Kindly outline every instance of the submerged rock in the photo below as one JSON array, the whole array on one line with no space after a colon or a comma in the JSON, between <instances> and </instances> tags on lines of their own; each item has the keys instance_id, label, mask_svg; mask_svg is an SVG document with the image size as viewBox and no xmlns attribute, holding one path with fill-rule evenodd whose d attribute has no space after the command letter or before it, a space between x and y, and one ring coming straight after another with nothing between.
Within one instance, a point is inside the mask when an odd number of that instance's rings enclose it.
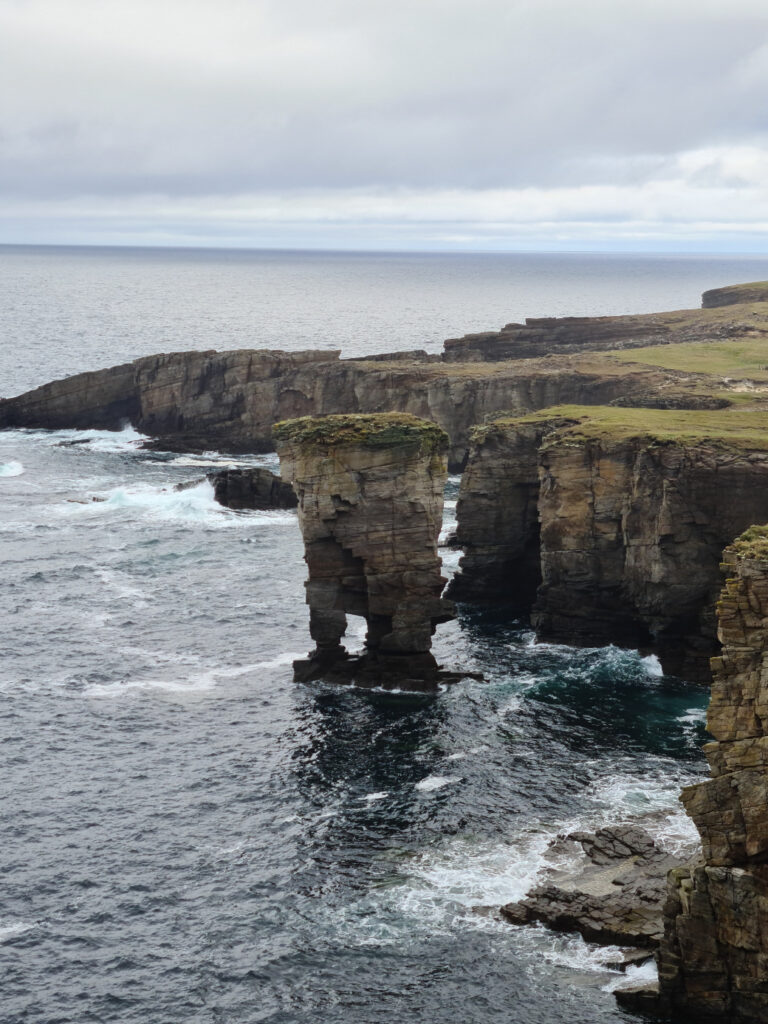
<instances>
[{"instance_id":1,"label":"submerged rock","mask_svg":"<svg viewBox=\"0 0 768 1024\"><path fill-rule=\"evenodd\" d=\"M299 498L299 516L308 567L307 599L310 609L310 633L317 646L307 659L293 663L298 681L322 678L371 686L425 690L436 690L442 675L430 649L435 625L453 618L453 605L440 596L445 583L436 546L441 525L448 436L436 425L401 413L297 419L277 425L275 435L283 478L291 482ZM342 645L349 613L367 619L365 654L352 658Z\"/></svg>"}]
</instances>

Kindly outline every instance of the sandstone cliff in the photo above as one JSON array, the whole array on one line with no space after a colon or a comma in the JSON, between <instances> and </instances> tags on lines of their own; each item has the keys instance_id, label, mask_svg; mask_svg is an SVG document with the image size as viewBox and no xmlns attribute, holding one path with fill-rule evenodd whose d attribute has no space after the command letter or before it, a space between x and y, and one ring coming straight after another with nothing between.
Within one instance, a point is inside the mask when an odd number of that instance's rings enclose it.
<instances>
[{"instance_id":1,"label":"sandstone cliff","mask_svg":"<svg viewBox=\"0 0 768 1024\"><path fill-rule=\"evenodd\" d=\"M228 352L184 352L143 358L119 367L81 374L45 385L15 398L0 400L0 427L86 428L117 429L127 421L137 429L158 439L158 445L176 450L222 449L232 452L273 451L272 426L280 420L310 415L399 411L434 421L447 431L451 440L450 465L457 470L464 464L471 428L503 410L517 415L563 402L598 404L619 400L644 405L660 396L687 405L701 400L686 374L585 358L522 361L512 364L448 364L418 361L338 360L338 352L287 352L260 350L243 350Z\"/></svg>"},{"instance_id":2,"label":"sandstone cliff","mask_svg":"<svg viewBox=\"0 0 768 1024\"><path fill-rule=\"evenodd\" d=\"M713 680L707 727L716 740L705 747L713 778L683 791L683 802L701 835L704 861L694 868L678 868L669 874L664 935L659 954L660 994L659 1010L699 1021L714 1020L742 1024L757 1024L768 1019L768 756L768 527L752 528L725 552L725 569L729 575L718 606L719 634L724 649L721 656L712 660ZM637 994L630 993L621 999L629 1006L637 1005ZM649 995L640 993L640 1005L649 1006Z\"/></svg>"},{"instance_id":3,"label":"sandstone cliff","mask_svg":"<svg viewBox=\"0 0 768 1024\"><path fill-rule=\"evenodd\" d=\"M463 600L510 600L532 613L532 621L541 636L577 643L616 643L657 650L667 671L704 679L715 643L714 605L719 587L719 563L723 546L752 522L768 518L768 452L748 413L721 413L736 432L713 437L710 418L700 413L624 412L620 422L606 409L607 421L600 421L600 411L565 410L528 419L500 421L478 431L460 491L457 535L466 552L450 594Z\"/></svg>"},{"instance_id":4,"label":"sandstone cliff","mask_svg":"<svg viewBox=\"0 0 768 1024\"><path fill-rule=\"evenodd\" d=\"M446 476L447 435L435 425L407 415L385 414L298 419L279 424L275 431L283 478L291 482L299 498L299 516L309 573L306 598L310 608L310 633L317 646L307 660L294 663L297 680L323 678L362 685L436 690L441 676L430 649L435 626L453 616L452 605L440 596L445 583L437 551ZM348 613L365 617L367 626L365 655L351 659L341 642L346 631Z\"/></svg>"}]
</instances>

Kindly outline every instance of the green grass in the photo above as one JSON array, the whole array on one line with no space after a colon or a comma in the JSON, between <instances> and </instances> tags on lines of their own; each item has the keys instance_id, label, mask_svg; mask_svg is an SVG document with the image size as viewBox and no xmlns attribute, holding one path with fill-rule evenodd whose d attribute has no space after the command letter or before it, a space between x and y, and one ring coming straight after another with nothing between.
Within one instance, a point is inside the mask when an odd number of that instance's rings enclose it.
<instances>
[{"instance_id":1,"label":"green grass","mask_svg":"<svg viewBox=\"0 0 768 1024\"><path fill-rule=\"evenodd\" d=\"M750 527L730 545L728 550L734 550L739 558L768 560L768 525L755 525Z\"/></svg>"},{"instance_id":2,"label":"green grass","mask_svg":"<svg viewBox=\"0 0 768 1024\"><path fill-rule=\"evenodd\" d=\"M660 368L741 380L768 381L768 338L755 338L730 341L687 343L655 346L612 352L612 357L624 363L639 363Z\"/></svg>"},{"instance_id":3,"label":"green grass","mask_svg":"<svg viewBox=\"0 0 768 1024\"><path fill-rule=\"evenodd\" d=\"M559 418L576 421L572 425L556 428L555 439L566 441L570 439L580 442L585 440L620 441L633 438L644 439L651 443L675 443L687 446L702 443L725 444L743 449L768 450L768 406L748 409L738 407L721 410L668 410L603 406L564 405L550 408L524 417L498 419L478 429L474 436L480 441L492 431L512 429L519 423L539 423Z\"/></svg>"}]
</instances>

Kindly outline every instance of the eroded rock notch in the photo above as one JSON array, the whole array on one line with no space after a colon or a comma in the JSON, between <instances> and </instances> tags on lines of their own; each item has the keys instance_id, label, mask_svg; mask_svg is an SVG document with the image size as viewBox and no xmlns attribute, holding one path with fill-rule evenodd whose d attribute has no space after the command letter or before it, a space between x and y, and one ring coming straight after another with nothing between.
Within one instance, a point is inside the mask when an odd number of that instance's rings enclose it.
<instances>
[{"instance_id":1,"label":"eroded rock notch","mask_svg":"<svg viewBox=\"0 0 768 1024\"><path fill-rule=\"evenodd\" d=\"M306 660L294 662L295 678L300 681L322 678L388 688L434 690L443 676L431 652L431 638L437 624L453 618L453 604L440 597L445 583L437 550L447 469L448 435L433 423L405 414L388 414L306 417L277 424L274 432L283 479L291 483L299 498L298 510L308 567L307 602L310 607L310 632L316 646ZM352 658L342 644L349 614L365 617L367 624L365 653Z\"/></svg>"}]
</instances>

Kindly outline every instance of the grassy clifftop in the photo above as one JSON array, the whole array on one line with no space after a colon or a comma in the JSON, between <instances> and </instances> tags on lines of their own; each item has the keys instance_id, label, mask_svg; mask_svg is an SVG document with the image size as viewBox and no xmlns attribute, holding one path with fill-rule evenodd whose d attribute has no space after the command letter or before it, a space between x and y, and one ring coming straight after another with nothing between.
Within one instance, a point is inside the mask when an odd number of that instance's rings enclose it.
<instances>
[{"instance_id":1,"label":"grassy clifftop","mask_svg":"<svg viewBox=\"0 0 768 1024\"><path fill-rule=\"evenodd\" d=\"M719 410L687 410L565 405L546 409L525 417L503 417L477 428L472 439L481 442L492 433L515 429L518 425L552 422L558 439L617 441L635 438L651 441L689 445L707 442L725 444L745 450L768 450L768 405L748 409L736 407Z\"/></svg>"}]
</instances>

